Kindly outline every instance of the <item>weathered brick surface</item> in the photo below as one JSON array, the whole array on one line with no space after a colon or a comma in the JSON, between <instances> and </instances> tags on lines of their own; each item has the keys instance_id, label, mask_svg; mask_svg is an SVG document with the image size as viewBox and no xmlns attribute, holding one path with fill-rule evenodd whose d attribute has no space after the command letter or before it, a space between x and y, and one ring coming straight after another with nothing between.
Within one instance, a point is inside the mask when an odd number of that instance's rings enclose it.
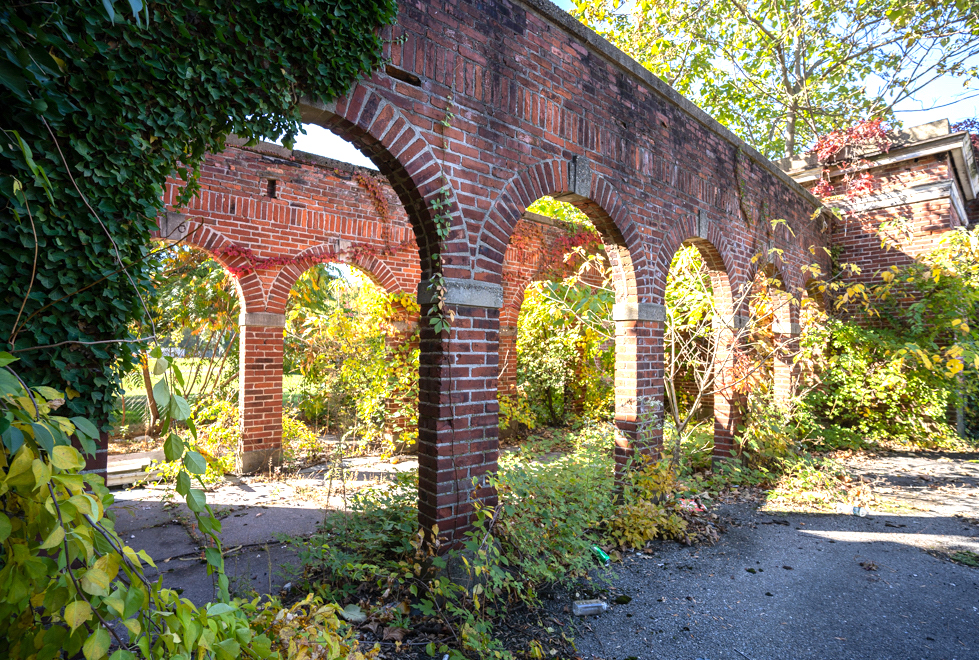
<instances>
[{"instance_id":1,"label":"weathered brick surface","mask_svg":"<svg viewBox=\"0 0 979 660\"><path fill-rule=\"evenodd\" d=\"M959 217L950 200L946 198L897 205L855 213L845 213L842 219L834 220L831 243L839 248L839 261L858 265L861 271L859 275L853 276L853 281L869 282L879 278L877 274L893 265L902 266L909 264L917 257L934 249L938 244L944 233L956 227L969 224L969 219ZM892 191L901 191L924 184L952 181L956 185L948 154L938 154L919 158L914 158L871 168L874 183L871 195ZM889 223L892 228L886 230L890 249L882 249L878 231L883 223Z\"/></svg>"},{"instance_id":2,"label":"weathered brick surface","mask_svg":"<svg viewBox=\"0 0 979 660\"><path fill-rule=\"evenodd\" d=\"M713 266L727 281L726 296L751 282L755 269L750 257L773 246L783 250L786 285L792 291L805 285L798 267L814 259L807 248L829 243L820 219L810 220L817 201L761 157L611 46L545 1L402 0L397 25L386 34L393 75L380 71L330 107L307 105L303 119L331 129L372 157L401 203L412 232L392 231L393 245L413 235L415 244L377 261L399 259L388 280L400 288L431 273L431 253L441 252L447 277L504 285L508 247L526 208L542 195L551 194L580 207L599 227L615 273L618 301L661 304L670 260L683 241L695 239L712 248ZM420 521L450 531L467 521L470 478L495 467L497 451L497 381L500 310L460 307L448 337L435 338L422 322L420 426ZM277 200L253 201L263 190L262 176L234 174L233 162L220 154L204 173L251 192L231 209L232 196L206 191L188 214L207 219L195 224L193 242L212 251L245 238L262 257L274 256L278 250L311 258L327 249L335 237L386 246L385 239L330 208L333 197L305 182L310 176L304 165L272 159L266 179L277 177ZM659 322L637 321L617 324L616 419L623 433L618 458L631 454L643 396L662 400L662 328ZM299 268L243 275L241 286L246 311L280 312ZM445 194L453 228L447 241L438 247L431 208ZM771 230L770 218L783 218L791 229ZM406 83L398 69L418 78L418 85ZM227 266L241 267L241 259L227 259ZM350 191L355 182L334 182Z\"/></svg>"}]
</instances>

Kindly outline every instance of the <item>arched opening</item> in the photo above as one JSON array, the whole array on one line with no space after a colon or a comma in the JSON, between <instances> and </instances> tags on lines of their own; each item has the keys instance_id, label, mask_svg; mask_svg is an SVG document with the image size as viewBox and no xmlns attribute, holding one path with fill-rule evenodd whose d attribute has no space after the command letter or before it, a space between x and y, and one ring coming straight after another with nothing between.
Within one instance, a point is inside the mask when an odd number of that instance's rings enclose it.
<instances>
[{"instance_id":1,"label":"arched opening","mask_svg":"<svg viewBox=\"0 0 979 660\"><path fill-rule=\"evenodd\" d=\"M616 296L608 259L595 225L584 212L572 205L545 195L533 203L523 214L511 237L503 267L504 305L501 310L499 396L501 437L516 440L539 427L561 427L573 420L611 420L614 412L615 325L611 315Z\"/></svg>"},{"instance_id":2,"label":"arched opening","mask_svg":"<svg viewBox=\"0 0 979 660\"><path fill-rule=\"evenodd\" d=\"M405 263L401 270L415 273L420 307L420 344L418 362L418 520L423 529L437 528L451 539L456 528L468 526L472 513L471 495L493 503L492 491L472 493L474 481L497 466L497 414L495 373L497 356L498 295L492 288L473 284L470 245L455 192L448 184L430 137L421 135L395 106L365 87L357 87L332 106L303 106L303 120L324 127L350 142L373 161L399 199L414 238L413 263Z\"/></svg>"},{"instance_id":3,"label":"arched opening","mask_svg":"<svg viewBox=\"0 0 979 660\"><path fill-rule=\"evenodd\" d=\"M368 453L389 455L414 451L417 434L418 340L418 307L413 295L397 290L387 291L376 277L358 267L335 263L317 263L302 273L292 286L285 314L283 365L283 461L301 467L321 459L338 447L344 455ZM323 438L323 442L310 442L311 437Z\"/></svg>"},{"instance_id":4,"label":"arched opening","mask_svg":"<svg viewBox=\"0 0 979 660\"><path fill-rule=\"evenodd\" d=\"M675 465L686 459L693 467L707 467L713 456L730 456L738 417L738 395L732 378L735 365L737 337L743 324L743 318L737 314L726 269L718 249L705 238L692 238L685 241L672 257L666 280L664 299L665 312L664 337L664 444Z\"/></svg>"},{"instance_id":5,"label":"arched opening","mask_svg":"<svg viewBox=\"0 0 979 660\"><path fill-rule=\"evenodd\" d=\"M218 422L236 426L239 391L239 315L242 304L242 293L237 281L227 267L212 254L186 242L157 243L150 258L154 266L152 273L155 295L149 306L154 318L142 322L147 326L140 335L155 333L165 355L174 359L184 378L183 392L195 411L198 422L206 425ZM142 468L153 460L162 460L162 442L167 430L160 426L160 415L153 392L162 375L154 373L152 359L144 350L138 368L123 376L124 394L118 402L114 433L110 436L108 476L110 486L131 483L145 477ZM233 465L236 443L226 447L204 447L230 469Z\"/></svg>"},{"instance_id":6,"label":"arched opening","mask_svg":"<svg viewBox=\"0 0 979 660\"><path fill-rule=\"evenodd\" d=\"M658 448L660 444L660 428L657 417L662 388L660 383L657 338L662 330L661 306L640 301L636 272L633 267L634 255L645 256L627 208L613 187L601 176L591 174L588 160L577 158L570 162L549 161L523 171L510 182L492 210L478 241L487 255L499 254L503 263L503 253L512 249L512 241L522 216L539 198L548 196L575 208L592 223L604 248L608 275L606 288L615 291L610 318L606 308L602 323L614 323L614 371L602 376L614 381L615 461L617 471L625 466L639 447L642 451ZM510 244L499 245L495 227L500 228Z\"/></svg>"}]
</instances>

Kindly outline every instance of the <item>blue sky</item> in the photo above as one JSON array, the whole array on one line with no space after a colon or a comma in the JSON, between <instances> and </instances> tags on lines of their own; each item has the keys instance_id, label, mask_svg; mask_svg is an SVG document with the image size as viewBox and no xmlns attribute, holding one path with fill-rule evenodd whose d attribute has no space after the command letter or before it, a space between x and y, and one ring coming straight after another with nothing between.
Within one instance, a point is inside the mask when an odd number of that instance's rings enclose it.
<instances>
[{"instance_id":1,"label":"blue sky","mask_svg":"<svg viewBox=\"0 0 979 660\"><path fill-rule=\"evenodd\" d=\"M937 81L922 91L917 101L906 101L898 106L897 114L905 126L913 126L947 118L953 122L967 118L979 117L979 97L967 98L956 101L964 92L961 79L946 78ZM373 163L359 152L356 148L327 130L315 125L306 125L307 134L297 136L296 149L375 169ZM572 5L571 0L551 0L558 6L568 11Z\"/></svg>"}]
</instances>

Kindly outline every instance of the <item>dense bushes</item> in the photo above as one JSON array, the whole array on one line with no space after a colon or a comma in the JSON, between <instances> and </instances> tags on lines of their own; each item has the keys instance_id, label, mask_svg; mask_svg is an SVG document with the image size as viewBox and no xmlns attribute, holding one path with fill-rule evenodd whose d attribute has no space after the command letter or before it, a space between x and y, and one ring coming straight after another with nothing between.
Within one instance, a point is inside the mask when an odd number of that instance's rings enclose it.
<instances>
[{"instance_id":1,"label":"dense bushes","mask_svg":"<svg viewBox=\"0 0 979 660\"><path fill-rule=\"evenodd\" d=\"M977 317L979 313L979 229L949 231L937 249L904 267L893 267L877 274L877 281L868 285L849 283L845 277L822 284L829 295L831 315L817 314L806 327L801 358L809 367L800 414L810 425L810 433L818 446L878 442L932 446L956 442L954 428L948 424L948 412L965 402L979 364Z\"/></svg>"},{"instance_id":2,"label":"dense bushes","mask_svg":"<svg viewBox=\"0 0 979 660\"><path fill-rule=\"evenodd\" d=\"M286 340L284 360L286 374L295 373L301 376L295 404L306 420L340 434L352 431L352 438L391 449L412 446L417 436L418 360L417 330L401 331L398 325L418 312L418 304L408 295L387 293L362 275L330 265L318 265L305 273L293 287L287 311Z\"/></svg>"}]
</instances>

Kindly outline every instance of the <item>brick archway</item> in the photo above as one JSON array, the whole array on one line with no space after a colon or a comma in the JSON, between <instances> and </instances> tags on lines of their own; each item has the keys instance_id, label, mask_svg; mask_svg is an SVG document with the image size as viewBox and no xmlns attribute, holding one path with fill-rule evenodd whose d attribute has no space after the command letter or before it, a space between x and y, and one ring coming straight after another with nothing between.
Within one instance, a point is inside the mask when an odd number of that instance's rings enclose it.
<instances>
[{"instance_id":1,"label":"brick archway","mask_svg":"<svg viewBox=\"0 0 979 660\"><path fill-rule=\"evenodd\" d=\"M505 253L523 209L544 193L556 194L587 212L601 229L620 277L614 315L620 337L617 419L624 438L618 456L625 459L639 437L657 446L661 438L640 428L651 410L643 406L662 397L662 291L672 250L663 245L700 235L689 227L707 214L706 238L723 254L732 286L746 280L751 244L764 241L784 251L788 271L812 261L806 248L826 245L829 237L809 218L820 203L784 173L628 57L553 6L532 0L480 3L469 0L435 0L425 3L399 2L398 23L385 33L386 69L358 82L347 96L330 105L303 104L303 121L322 125L355 144L376 163L405 214L398 241L410 236L417 248L413 264L389 262L395 279L403 268L420 275L419 301L425 315L434 309L427 281L433 273L432 253L439 252L446 281L445 309L455 314L451 329L437 337L429 324L422 322L419 422L419 519L446 532L468 525L471 495L493 502L492 495L469 484L496 467L500 314ZM289 258L333 238L378 243L361 208L349 218L327 208L332 193L299 199L305 167L272 155L257 180L286 177L288 185L268 189L298 191L288 200L265 199L255 182L236 179L252 198L227 190L209 193L187 214L219 227L233 241L252 245L261 259ZM243 325L274 344L283 283L275 284L278 272L271 269L241 284L247 301ZM433 225L433 208L444 203L452 231L440 246ZM276 430L258 418L253 435L260 450ZM778 209L785 231L767 228L769 209ZM339 180L331 189L349 192L356 184ZM260 210L243 221L240 204ZM219 174L235 178L227 167Z\"/></svg>"},{"instance_id":2,"label":"brick archway","mask_svg":"<svg viewBox=\"0 0 979 660\"><path fill-rule=\"evenodd\" d=\"M304 101L301 105L303 121L326 128L355 146L374 163L386 178L397 195L415 233L424 279L433 273L431 257L434 252L442 253L445 275L451 277L469 276L469 272L457 272L459 260L450 259L457 252L469 257L467 228L462 219L455 191L434 149L429 142L404 115L400 109L366 84L357 84L345 98L328 105ZM446 204L445 212L452 218L451 238L440 249L433 221L433 209L440 204Z\"/></svg>"}]
</instances>

